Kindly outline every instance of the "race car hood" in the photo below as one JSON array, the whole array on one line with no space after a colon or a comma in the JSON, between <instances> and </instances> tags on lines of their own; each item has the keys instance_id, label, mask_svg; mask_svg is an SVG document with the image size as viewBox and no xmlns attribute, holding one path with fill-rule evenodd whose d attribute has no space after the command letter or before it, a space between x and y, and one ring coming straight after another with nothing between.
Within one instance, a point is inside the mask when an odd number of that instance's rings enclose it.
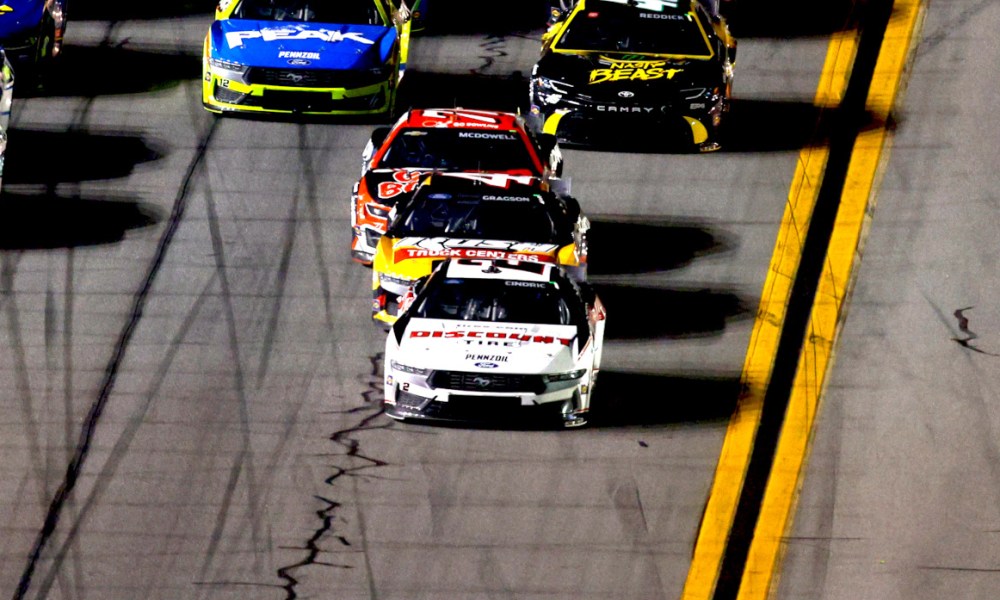
<instances>
[{"instance_id":1,"label":"race car hood","mask_svg":"<svg viewBox=\"0 0 1000 600\"><path fill-rule=\"evenodd\" d=\"M409 321L401 338L395 360L410 366L435 370L478 371L500 373L542 374L568 371L574 368L574 349L577 330L574 326L477 322L415 318Z\"/></svg>"},{"instance_id":2,"label":"race car hood","mask_svg":"<svg viewBox=\"0 0 1000 600\"><path fill-rule=\"evenodd\" d=\"M390 272L416 279L429 274L435 261L453 258L478 259L502 259L516 258L524 262L539 263L556 263L559 246L555 244L528 243L506 240L471 239L438 237L407 237L395 239L384 235L380 240L373 268L383 272Z\"/></svg>"},{"instance_id":3,"label":"race car hood","mask_svg":"<svg viewBox=\"0 0 1000 600\"><path fill-rule=\"evenodd\" d=\"M642 101L644 95L651 94L672 96L681 90L696 87L711 87L719 84L721 70L715 61L681 59L652 55L645 56L629 55L629 60L619 60L619 56L612 53L590 52L571 53L559 52L548 52L537 64L536 75L564 82L573 86L569 94L585 94L597 100L607 97L622 102L621 92L629 92L636 95L627 97L633 101Z\"/></svg>"},{"instance_id":4,"label":"race car hood","mask_svg":"<svg viewBox=\"0 0 1000 600\"><path fill-rule=\"evenodd\" d=\"M342 25L307 22L286 24L268 21L234 19L213 22L211 29L211 43L214 57L256 67L328 69L361 69L379 67L389 60L396 37L396 30L391 27L363 25Z\"/></svg>"},{"instance_id":5,"label":"race car hood","mask_svg":"<svg viewBox=\"0 0 1000 600\"><path fill-rule=\"evenodd\" d=\"M9 37L28 32L24 30L38 27L43 15L45 0L2 0L0 4L0 42Z\"/></svg>"},{"instance_id":6,"label":"race car hood","mask_svg":"<svg viewBox=\"0 0 1000 600\"><path fill-rule=\"evenodd\" d=\"M366 171L363 177L365 186L371 199L386 206L392 207L399 201L410 198L417 187L422 177L433 171L433 169L407 168L391 169L383 169L379 168Z\"/></svg>"}]
</instances>

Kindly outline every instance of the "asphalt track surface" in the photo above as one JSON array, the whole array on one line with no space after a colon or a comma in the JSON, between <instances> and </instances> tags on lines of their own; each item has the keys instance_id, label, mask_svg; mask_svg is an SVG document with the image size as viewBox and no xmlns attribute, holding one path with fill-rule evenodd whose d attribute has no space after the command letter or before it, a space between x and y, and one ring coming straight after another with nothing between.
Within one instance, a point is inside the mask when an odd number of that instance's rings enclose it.
<instances>
[{"instance_id":1,"label":"asphalt track surface","mask_svg":"<svg viewBox=\"0 0 1000 600\"><path fill-rule=\"evenodd\" d=\"M706 156L659 152L566 151L566 177L594 224L591 273L609 309L608 337L594 427L578 431L445 428L393 423L379 412L382 334L368 321L369 270L349 261L348 196L371 125L218 120L200 108L200 49L210 10L156 11L147 7L132 14L77 11L58 78L46 91L19 100L13 117L0 225L0 540L0 592L13 598L678 598L726 426L735 403L748 336L798 152L816 133L815 89L829 34L845 12L833 9L802 19L744 19L728 151ZM526 99L524 76L538 53L536 20L510 18L489 31L462 24L414 40L406 98L415 105L514 108ZM783 581L785 597L815 597L819 580L831 582L824 597L890 597L845 593L833 576L843 570L830 547L818 555L788 553L790 566ZM994 325L984 287L992 253L973 265L954 255L974 293L967 330ZM974 224L979 210L989 210L989 188L970 177L967 191L953 196ZM830 473L822 473L815 528L832 528L832 515L860 509L830 505ZM903 212L899 235L922 231L932 246L937 219ZM959 325L938 345L941 353L970 352ZM951 67L971 49L937 52L928 72ZM947 174L942 157L987 165L942 149L921 158ZM894 533L893 505L887 500L869 518ZM848 421L847 431L885 441L873 423ZM914 149L939 141L927 124L911 133ZM995 468L986 432L981 442L961 436ZM853 380L846 349L836 367L849 388ZM923 277L914 251L893 255ZM911 208L911 189L898 185L899 205ZM984 544L998 526L983 513ZM951 296L933 326L946 329ZM991 237L985 232L970 248L985 252ZM951 21L942 19L940 47L946 47ZM886 402L904 402L895 389L881 390ZM950 261L926 257L931 266L948 271ZM929 96L924 106L934 116L944 111ZM875 274L872 285L888 285L893 275ZM859 473L874 487L887 476ZM931 88L946 96L950 85L935 80ZM993 360L976 351L959 361ZM917 300L893 309L926 310ZM942 473L941 489L956 487Z\"/></svg>"},{"instance_id":2,"label":"asphalt track surface","mask_svg":"<svg viewBox=\"0 0 1000 600\"><path fill-rule=\"evenodd\" d=\"M871 599L994 598L1000 582L1000 466L998 459L1000 356L997 266L1000 226L995 152L990 149L1000 130L988 114L1000 92L996 78L981 79L976 72L1000 60L994 33L1000 14L997 3L935 1L929 2L920 43L916 46L904 103L897 106L895 139L887 164L834 369L822 404L794 527L788 534L778 598Z\"/></svg>"}]
</instances>

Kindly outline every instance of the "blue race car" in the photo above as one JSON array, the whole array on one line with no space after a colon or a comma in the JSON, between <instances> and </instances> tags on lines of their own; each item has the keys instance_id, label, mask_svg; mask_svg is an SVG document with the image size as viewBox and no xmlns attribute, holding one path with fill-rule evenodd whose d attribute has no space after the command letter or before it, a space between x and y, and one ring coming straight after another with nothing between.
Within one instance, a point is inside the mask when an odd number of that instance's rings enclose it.
<instances>
[{"instance_id":1,"label":"blue race car","mask_svg":"<svg viewBox=\"0 0 1000 600\"><path fill-rule=\"evenodd\" d=\"M18 68L22 66L33 67L60 53L63 37L66 27L66 0L0 0L0 43L3 47L9 60Z\"/></svg>"},{"instance_id":2,"label":"blue race car","mask_svg":"<svg viewBox=\"0 0 1000 600\"><path fill-rule=\"evenodd\" d=\"M210 112L230 112L341 115L392 115L396 91L407 61L411 22L409 9L393 0L222 0L204 43L203 64L203 104Z\"/></svg>"}]
</instances>

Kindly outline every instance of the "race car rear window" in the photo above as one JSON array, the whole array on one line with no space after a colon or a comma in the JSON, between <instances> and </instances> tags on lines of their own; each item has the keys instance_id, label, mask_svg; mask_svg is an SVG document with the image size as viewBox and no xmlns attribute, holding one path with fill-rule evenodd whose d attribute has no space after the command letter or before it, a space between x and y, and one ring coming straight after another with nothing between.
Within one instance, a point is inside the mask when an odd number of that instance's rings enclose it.
<instances>
[{"instance_id":1,"label":"race car rear window","mask_svg":"<svg viewBox=\"0 0 1000 600\"><path fill-rule=\"evenodd\" d=\"M562 325L572 325L572 311L556 285L530 286L507 286L505 280L445 279L436 280L413 309L415 317L436 319Z\"/></svg>"},{"instance_id":2,"label":"race car rear window","mask_svg":"<svg viewBox=\"0 0 1000 600\"><path fill-rule=\"evenodd\" d=\"M524 139L515 131L484 131L446 128L407 129L396 135L377 167L382 168L428 168L457 171L503 171L526 170L532 173L537 172Z\"/></svg>"},{"instance_id":3,"label":"race car rear window","mask_svg":"<svg viewBox=\"0 0 1000 600\"><path fill-rule=\"evenodd\" d=\"M371 25L385 25L373 0L243 0L233 13L233 18L274 21L312 22Z\"/></svg>"},{"instance_id":4,"label":"race car rear window","mask_svg":"<svg viewBox=\"0 0 1000 600\"><path fill-rule=\"evenodd\" d=\"M390 228L393 237L411 236L428 237L459 237L475 239L511 240L535 243L552 243L556 234L553 222L547 210L540 200L527 196L501 196L501 200L484 199L481 195L448 195L418 192Z\"/></svg>"},{"instance_id":5,"label":"race car rear window","mask_svg":"<svg viewBox=\"0 0 1000 600\"><path fill-rule=\"evenodd\" d=\"M696 18L688 13L637 10L635 7L608 5L598 10L584 10L576 13L570 20L555 47L562 50L617 52L640 54L658 54L708 58L712 56L712 50Z\"/></svg>"}]
</instances>

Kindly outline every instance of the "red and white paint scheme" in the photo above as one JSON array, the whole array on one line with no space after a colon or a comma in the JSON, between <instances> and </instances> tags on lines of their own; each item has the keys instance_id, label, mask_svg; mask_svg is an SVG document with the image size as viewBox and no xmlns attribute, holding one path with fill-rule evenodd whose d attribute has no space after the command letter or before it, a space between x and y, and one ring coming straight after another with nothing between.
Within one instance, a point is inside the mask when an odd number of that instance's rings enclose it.
<instances>
[{"instance_id":1,"label":"red and white paint scheme","mask_svg":"<svg viewBox=\"0 0 1000 600\"><path fill-rule=\"evenodd\" d=\"M385 409L388 416L401 420L497 420L534 412L537 416L551 418L570 428L586 424L596 377L600 369L606 314L602 303L586 284L576 282L556 265L500 261L455 259L442 263L402 304L403 313L387 335L384 368Z\"/></svg>"},{"instance_id":2,"label":"red and white paint scheme","mask_svg":"<svg viewBox=\"0 0 1000 600\"><path fill-rule=\"evenodd\" d=\"M385 232L391 207L410 198L423 176L433 172L456 172L472 174L496 173L537 178L547 182L559 178L562 167L562 155L554 136L530 133L522 117L513 113L455 108L415 109L405 112L393 126L379 128L374 131L363 152L361 176L354 186L351 199L352 259L365 264L371 264L379 237Z\"/></svg>"}]
</instances>

